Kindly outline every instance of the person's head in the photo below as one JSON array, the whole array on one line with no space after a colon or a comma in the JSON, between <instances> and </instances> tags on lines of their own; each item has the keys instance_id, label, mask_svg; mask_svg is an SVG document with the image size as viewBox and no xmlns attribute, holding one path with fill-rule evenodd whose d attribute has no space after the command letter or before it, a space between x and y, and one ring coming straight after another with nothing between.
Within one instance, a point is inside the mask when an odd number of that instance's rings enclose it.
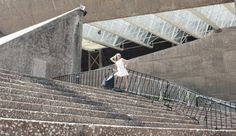
<instances>
[{"instance_id":1,"label":"person's head","mask_svg":"<svg viewBox=\"0 0 236 136\"><path fill-rule=\"evenodd\" d=\"M117 61L118 60L122 57L120 53L117 53L116 56Z\"/></svg>"}]
</instances>

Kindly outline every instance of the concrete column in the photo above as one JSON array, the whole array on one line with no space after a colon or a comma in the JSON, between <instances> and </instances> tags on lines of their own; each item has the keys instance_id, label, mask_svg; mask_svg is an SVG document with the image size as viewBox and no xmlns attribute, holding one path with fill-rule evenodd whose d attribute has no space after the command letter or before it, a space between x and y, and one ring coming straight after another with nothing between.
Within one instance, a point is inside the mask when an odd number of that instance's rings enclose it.
<instances>
[{"instance_id":1,"label":"concrete column","mask_svg":"<svg viewBox=\"0 0 236 136\"><path fill-rule=\"evenodd\" d=\"M235 11L236 9L236 0L234 0L235 6Z\"/></svg>"},{"instance_id":2,"label":"concrete column","mask_svg":"<svg viewBox=\"0 0 236 136\"><path fill-rule=\"evenodd\" d=\"M81 64L82 48L82 39L83 23L83 16L84 12L82 10L78 10L76 14L74 27L73 34L73 38L72 42L73 46L72 63L72 73L77 73L81 72Z\"/></svg>"}]
</instances>

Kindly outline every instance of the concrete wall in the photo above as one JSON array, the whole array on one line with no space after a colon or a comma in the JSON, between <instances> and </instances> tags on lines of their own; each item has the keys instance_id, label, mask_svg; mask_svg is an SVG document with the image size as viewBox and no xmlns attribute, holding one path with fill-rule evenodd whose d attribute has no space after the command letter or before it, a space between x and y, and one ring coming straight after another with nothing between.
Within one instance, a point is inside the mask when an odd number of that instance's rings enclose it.
<instances>
[{"instance_id":1,"label":"concrete wall","mask_svg":"<svg viewBox=\"0 0 236 136\"><path fill-rule=\"evenodd\" d=\"M73 30L75 19L77 15L76 10L75 12L70 13L40 27L6 43L0 46L0 67L6 69L41 77L52 77L57 76L62 74L66 74L71 72L72 62L72 44Z\"/></svg>"},{"instance_id":2,"label":"concrete wall","mask_svg":"<svg viewBox=\"0 0 236 136\"><path fill-rule=\"evenodd\" d=\"M194 89L198 90L200 93L220 98L227 100L236 100L236 28L232 28L228 29L224 29L221 33L217 33L202 39L182 45L147 55L131 60L129 66L132 69L142 72L148 73L156 76L174 81L184 86Z\"/></svg>"},{"instance_id":3,"label":"concrete wall","mask_svg":"<svg viewBox=\"0 0 236 136\"><path fill-rule=\"evenodd\" d=\"M78 7L80 4L84 4L88 13L85 18L87 22L99 21L104 20L118 18L122 18L130 16L141 15L145 14L156 13L165 11L181 9L188 8L211 5L222 3L233 2L233 0L1 0L0 3L0 30L5 34L9 34L30 26L46 20Z\"/></svg>"}]
</instances>

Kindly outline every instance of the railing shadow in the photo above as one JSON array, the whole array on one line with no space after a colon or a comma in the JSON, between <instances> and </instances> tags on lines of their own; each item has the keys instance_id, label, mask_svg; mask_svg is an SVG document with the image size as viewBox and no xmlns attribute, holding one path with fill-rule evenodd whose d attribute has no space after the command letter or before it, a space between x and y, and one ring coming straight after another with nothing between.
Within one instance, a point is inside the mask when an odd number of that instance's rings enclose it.
<instances>
[{"instance_id":1,"label":"railing shadow","mask_svg":"<svg viewBox=\"0 0 236 136\"><path fill-rule=\"evenodd\" d=\"M89 108L92 110L104 111L106 114L106 116L102 118L119 119L120 119L124 121L128 125L143 126L144 124L140 121L136 119L131 118L129 115L125 114L122 113L108 104L107 104L104 102L100 102L90 98L89 96L79 94L78 89L80 88L75 89L75 90L71 89L67 86L57 82L55 80L28 76L24 76L24 79L33 83L35 83L43 85L43 88L48 89L57 90L55 91L60 92L61 95L70 97L71 98L72 98L71 102L80 104L93 105ZM79 91L85 91L83 89Z\"/></svg>"},{"instance_id":2,"label":"railing shadow","mask_svg":"<svg viewBox=\"0 0 236 136\"><path fill-rule=\"evenodd\" d=\"M236 126L234 123L236 119L236 107L235 109L236 102L232 103L228 103L224 101L214 98L202 95L193 90L184 87L160 78L150 75L138 72L133 70L129 70L129 85L127 89L125 89L124 84L124 78L117 78L115 82L116 86L114 89L115 90L145 97L150 99L154 101L162 101L165 106L170 110L177 112L179 114L183 114L199 123L204 123L207 128L212 128L216 129L223 128L235 128ZM53 79L85 85L102 88L101 84L104 79L109 75L113 73L112 67L106 67L106 68L84 72L77 74L68 75L60 76ZM79 78L79 80L74 78L75 76ZM216 116L213 119L213 113ZM224 115L222 112L224 108Z\"/></svg>"}]
</instances>

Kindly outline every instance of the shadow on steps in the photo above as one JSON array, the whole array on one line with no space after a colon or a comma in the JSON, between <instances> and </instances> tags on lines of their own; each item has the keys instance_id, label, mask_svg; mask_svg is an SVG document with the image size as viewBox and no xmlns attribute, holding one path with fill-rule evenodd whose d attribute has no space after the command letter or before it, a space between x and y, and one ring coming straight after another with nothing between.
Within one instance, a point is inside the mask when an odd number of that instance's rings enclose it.
<instances>
[{"instance_id":1,"label":"shadow on steps","mask_svg":"<svg viewBox=\"0 0 236 136\"><path fill-rule=\"evenodd\" d=\"M107 112L107 118L116 119L120 119L124 120L127 124L135 126L145 126L145 123L143 123L140 121L136 119L132 119L132 118L125 114L121 114L116 112L118 111L107 104L92 100L88 97L79 95L79 93L73 90L67 88L63 85L57 83L53 80L52 79L48 79L37 77L32 77L24 74L23 79L29 81L33 83L37 83L43 85L43 88L48 89L56 90L62 92L62 95L66 96L73 97L73 102L78 103L87 104L92 105L97 107L93 108L93 110L96 110L103 111ZM63 94L63 92L67 92L67 94ZM78 95L73 95L73 93ZM109 113L109 112L113 112L114 113Z\"/></svg>"}]
</instances>

